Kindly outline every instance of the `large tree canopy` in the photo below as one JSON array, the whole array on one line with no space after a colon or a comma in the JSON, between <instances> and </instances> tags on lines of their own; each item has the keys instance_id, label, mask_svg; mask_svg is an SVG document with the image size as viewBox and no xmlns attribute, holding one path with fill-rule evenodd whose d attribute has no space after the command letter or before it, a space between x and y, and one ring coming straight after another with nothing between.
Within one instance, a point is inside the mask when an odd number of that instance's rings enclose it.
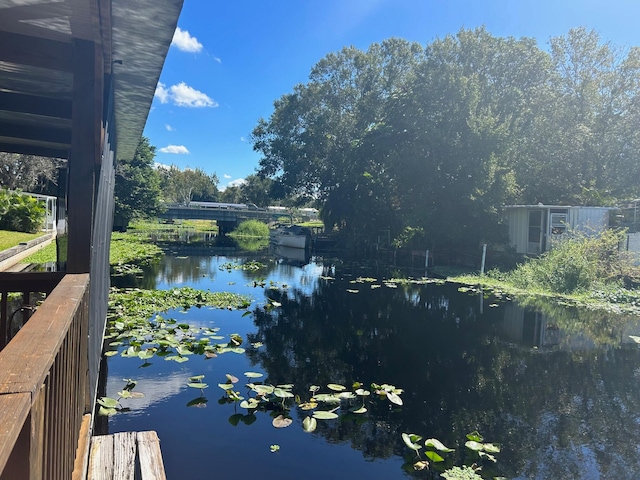
<instances>
[{"instance_id":1,"label":"large tree canopy","mask_svg":"<svg viewBox=\"0 0 640 480\"><path fill-rule=\"evenodd\" d=\"M640 54L637 48L622 52L601 41L597 34L583 29L572 29L567 36L551 39L549 52L540 49L533 39L496 38L483 29L463 30L424 47L395 38L371 46L366 52L350 47L328 55L311 70L310 79L276 101L270 119L261 119L253 132L254 149L261 154L259 175L274 179L273 192L319 201L325 224L374 234L387 227L395 233L408 226L422 228L428 242L467 243L500 239L499 207L510 202L594 204L613 198L638 196L638 137Z\"/></svg>"}]
</instances>

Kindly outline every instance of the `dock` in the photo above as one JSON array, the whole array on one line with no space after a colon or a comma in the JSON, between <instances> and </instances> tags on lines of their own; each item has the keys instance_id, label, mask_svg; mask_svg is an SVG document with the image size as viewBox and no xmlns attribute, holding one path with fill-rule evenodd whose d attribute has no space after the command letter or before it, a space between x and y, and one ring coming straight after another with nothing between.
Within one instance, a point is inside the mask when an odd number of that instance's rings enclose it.
<instances>
[{"instance_id":1,"label":"dock","mask_svg":"<svg viewBox=\"0 0 640 480\"><path fill-rule=\"evenodd\" d=\"M145 431L141 432L124 432L107 435L92 436L87 475L87 480L166 480L159 439L155 431Z\"/></svg>"}]
</instances>

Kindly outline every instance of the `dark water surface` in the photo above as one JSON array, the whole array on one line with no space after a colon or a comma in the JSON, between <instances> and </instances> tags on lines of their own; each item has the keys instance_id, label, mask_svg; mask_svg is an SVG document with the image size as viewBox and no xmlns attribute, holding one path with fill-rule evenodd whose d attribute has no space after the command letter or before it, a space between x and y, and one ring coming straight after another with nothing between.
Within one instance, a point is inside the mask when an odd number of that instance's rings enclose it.
<instances>
[{"instance_id":1,"label":"dark water surface","mask_svg":"<svg viewBox=\"0 0 640 480\"><path fill-rule=\"evenodd\" d=\"M457 460L463 461L465 434L478 429L485 439L503 445L494 473L517 479L630 479L640 477L640 351L630 335L640 336L640 319L545 305L527 307L474 292L460 292L457 285L388 284L393 272L363 269L320 259L294 258L268 262L268 269L257 272L220 269L227 262L244 263L250 257L198 256L169 256L141 281L141 287L163 289L182 286L247 294L252 297L251 312L193 308L186 312L170 311L166 316L198 326L219 327L221 335L240 334L245 340L246 354L226 353L210 360L194 355L181 365L155 356L145 368L139 360L114 356L109 358L107 395L115 397L127 377L139 381L136 390L145 393L144 399L122 400L132 410L109 418L109 431L156 430L160 438L168 479L372 479L407 478L401 465L414 457L401 440L402 431L437 438L458 451ZM368 414L318 422L318 429L310 434L302 431L303 412L292 409L293 424L287 428L274 429L270 415L258 412L250 421L235 414L247 412L234 404L218 403L224 393L216 384L225 382L227 372L239 378L243 396L245 371L263 372L265 384L294 383L294 391L307 398L309 385L386 382L404 389L402 409L383 401L372 402ZM185 406L199 396L199 390L187 387L189 376L205 374L207 408ZM267 299L281 305L266 311ZM281 447L275 454L269 450L274 443ZM259 348L250 347L249 342L262 342ZM358 283L357 277L371 277Z\"/></svg>"}]
</instances>

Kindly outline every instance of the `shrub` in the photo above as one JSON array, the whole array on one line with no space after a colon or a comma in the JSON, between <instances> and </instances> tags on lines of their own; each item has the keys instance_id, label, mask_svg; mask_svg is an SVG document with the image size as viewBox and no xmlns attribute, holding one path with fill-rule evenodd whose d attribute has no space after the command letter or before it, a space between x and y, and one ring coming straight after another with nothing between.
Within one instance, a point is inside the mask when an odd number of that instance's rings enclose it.
<instances>
[{"instance_id":1,"label":"shrub","mask_svg":"<svg viewBox=\"0 0 640 480\"><path fill-rule=\"evenodd\" d=\"M546 290L558 293L571 293L588 291L599 285L620 282L625 276L631 267L627 259L618 249L621 240L625 234L624 230L608 229L595 235L588 236L584 234L574 232L554 244L553 248L536 258L530 259L526 263L518 265L507 277L508 281L520 288Z\"/></svg>"},{"instance_id":2,"label":"shrub","mask_svg":"<svg viewBox=\"0 0 640 480\"><path fill-rule=\"evenodd\" d=\"M240 236L263 237L269 237L269 230L268 226L264 223L257 220L246 220L238 225L238 226L229 236Z\"/></svg>"},{"instance_id":3,"label":"shrub","mask_svg":"<svg viewBox=\"0 0 640 480\"><path fill-rule=\"evenodd\" d=\"M35 233L42 227L46 210L43 202L36 199L28 195L23 195L17 192L11 192L4 190L0 190L0 229L31 233Z\"/></svg>"}]
</instances>

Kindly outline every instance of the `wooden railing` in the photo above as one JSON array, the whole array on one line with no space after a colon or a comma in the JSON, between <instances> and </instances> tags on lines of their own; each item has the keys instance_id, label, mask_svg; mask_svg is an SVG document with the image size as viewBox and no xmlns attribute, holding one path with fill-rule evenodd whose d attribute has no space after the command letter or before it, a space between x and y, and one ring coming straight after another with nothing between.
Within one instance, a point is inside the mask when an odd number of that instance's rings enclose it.
<instances>
[{"instance_id":1,"label":"wooden railing","mask_svg":"<svg viewBox=\"0 0 640 480\"><path fill-rule=\"evenodd\" d=\"M33 480L66 480L72 478L83 416L89 409L87 351L89 274L65 275L19 331L0 352L0 480L28 479ZM35 291L32 282L28 286L12 285L11 290L20 292Z\"/></svg>"}]
</instances>

